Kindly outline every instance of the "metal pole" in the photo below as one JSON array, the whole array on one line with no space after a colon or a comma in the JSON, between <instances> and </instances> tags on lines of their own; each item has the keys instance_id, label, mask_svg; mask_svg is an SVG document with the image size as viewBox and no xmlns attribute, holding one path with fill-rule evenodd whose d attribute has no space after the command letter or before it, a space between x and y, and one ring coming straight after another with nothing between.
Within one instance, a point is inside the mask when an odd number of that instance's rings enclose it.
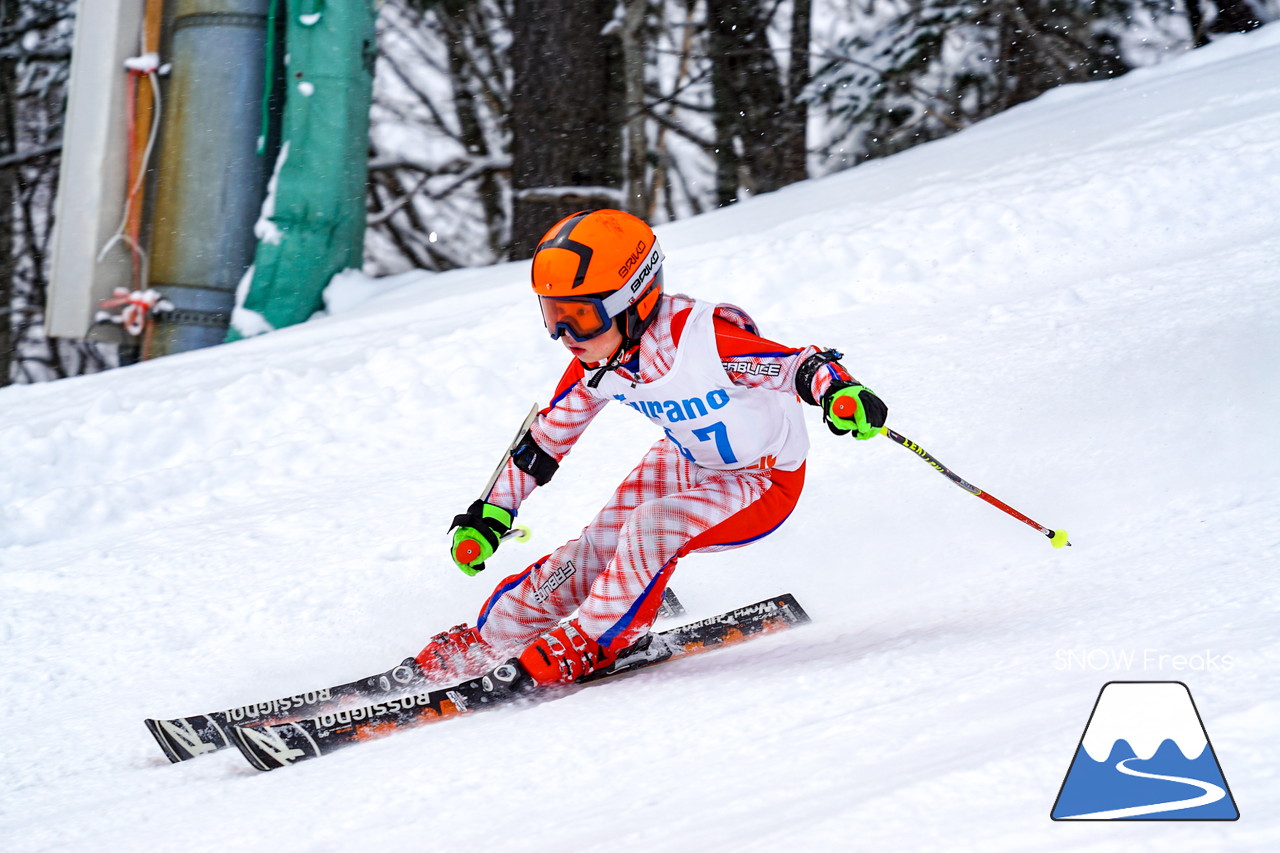
<instances>
[{"instance_id":1,"label":"metal pole","mask_svg":"<svg viewBox=\"0 0 1280 853\"><path fill-rule=\"evenodd\" d=\"M215 345L225 340L237 287L252 261L256 245L253 227L259 215L267 178L267 165L257 152L263 90L268 0L175 0L171 41L172 70L163 111L163 139L156 179L156 205L152 225L152 284L174 304L175 311L156 327L155 356Z\"/></svg>"}]
</instances>

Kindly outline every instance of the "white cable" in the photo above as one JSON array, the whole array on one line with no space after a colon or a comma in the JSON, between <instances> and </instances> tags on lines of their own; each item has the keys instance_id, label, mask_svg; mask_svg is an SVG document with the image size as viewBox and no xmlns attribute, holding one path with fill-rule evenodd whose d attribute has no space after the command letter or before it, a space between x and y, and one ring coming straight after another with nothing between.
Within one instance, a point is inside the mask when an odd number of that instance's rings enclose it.
<instances>
[{"instance_id":1,"label":"white cable","mask_svg":"<svg viewBox=\"0 0 1280 853\"><path fill-rule=\"evenodd\" d=\"M140 261L139 277L144 287L148 280L149 268L149 256L145 249L129 236L125 232L135 200L145 180L151 156L157 139L162 113L162 97L157 78L157 67L153 64L148 64L143 70L152 88L154 103L154 112L147 142L136 178L126 197L125 205L119 226L100 251L97 257L98 263L102 262L109 250L118 242L123 242L139 255ZM125 62L127 68L133 71L132 59ZM150 54L139 59L148 59L154 56Z\"/></svg>"}]
</instances>

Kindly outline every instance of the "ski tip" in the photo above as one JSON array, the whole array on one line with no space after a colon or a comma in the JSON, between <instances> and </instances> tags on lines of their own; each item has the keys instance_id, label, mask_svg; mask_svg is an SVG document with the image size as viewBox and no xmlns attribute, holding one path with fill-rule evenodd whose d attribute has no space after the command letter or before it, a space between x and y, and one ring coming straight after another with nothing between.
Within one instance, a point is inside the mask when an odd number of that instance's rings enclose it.
<instances>
[{"instance_id":1,"label":"ski tip","mask_svg":"<svg viewBox=\"0 0 1280 853\"><path fill-rule=\"evenodd\" d=\"M179 763L184 759L176 753L172 745L165 736L159 724L159 720L148 718L143 721L148 731L158 744L168 760L172 763Z\"/></svg>"},{"instance_id":2,"label":"ski tip","mask_svg":"<svg viewBox=\"0 0 1280 853\"><path fill-rule=\"evenodd\" d=\"M255 743L251 740L246 728L241 726L230 726L229 733L233 744L250 764L256 769L262 771L269 771L285 765L283 763L271 761L264 756L256 747Z\"/></svg>"},{"instance_id":3,"label":"ski tip","mask_svg":"<svg viewBox=\"0 0 1280 853\"><path fill-rule=\"evenodd\" d=\"M172 719L145 719L144 724L171 763L179 763L223 748L229 745L220 725L214 718L207 715Z\"/></svg>"},{"instance_id":4,"label":"ski tip","mask_svg":"<svg viewBox=\"0 0 1280 853\"><path fill-rule=\"evenodd\" d=\"M293 764L299 761L320 757L323 753L310 733L312 721L301 720L276 724L267 723L228 726L228 734L232 743L255 769L269 771Z\"/></svg>"}]
</instances>

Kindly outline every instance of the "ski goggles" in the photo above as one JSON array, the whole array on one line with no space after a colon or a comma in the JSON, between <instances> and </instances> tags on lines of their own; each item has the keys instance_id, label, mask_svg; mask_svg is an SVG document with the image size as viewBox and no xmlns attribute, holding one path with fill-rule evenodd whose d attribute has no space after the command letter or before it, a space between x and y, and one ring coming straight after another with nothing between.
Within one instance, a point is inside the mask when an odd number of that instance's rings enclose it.
<instances>
[{"instance_id":1,"label":"ski goggles","mask_svg":"<svg viewBox=\"0 0 1280 853\"><path fill-rule=\"evenodd\" d=\"M648 285L658 276L664 256L655 243L647 260L624 287L610 294L561 297L539 297L544 324L553 340L567 333L580 344L607 331L613 319L640 300L648 289Z\"/></svg>"},{"instance_id":2,"label":"ski goggles","mask_svg":"<svg viewBox=\"0 0 1280 853\"><path fill-rule=\"evenodd\" d=\"M584 342L599 335L609 328L612 318L605 305L607 299L593 296L574 297L539 297L544 323L553 340L567 333L577 342Z\"/></svg>"}]
</instances>

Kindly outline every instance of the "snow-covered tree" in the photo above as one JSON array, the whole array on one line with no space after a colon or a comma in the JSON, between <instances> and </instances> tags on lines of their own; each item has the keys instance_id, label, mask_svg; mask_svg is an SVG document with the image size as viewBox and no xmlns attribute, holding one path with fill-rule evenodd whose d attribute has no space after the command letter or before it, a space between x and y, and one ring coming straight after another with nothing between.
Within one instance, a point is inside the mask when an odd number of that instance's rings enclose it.
<instances>
[{"instance_id":1,"label":"snow-covered tree","mask_svg":"<svg viewBox=\"0 0 1280 853\"><path fill-rule=\"evenodd\" d=\"M790 30L794 37L787 50L776 49L769 36L781 6L771 0L706 0L706 24L711 65L716 136L717 203L724 206L737 200L741 188L766 193L806 178L806 125L804 105L798 97L808 78L808 42L809 0L793 0Z\"/></svg>"},{"instance_id":2,"label":"snow-covered tree","mask_svg":"<svg viewBox=\"0 0 1280 853\"><path fill-rule=\"evenodd\" d=\"M819 63L806 97L825 117L821 138L813 147L822 171L843 168L954 132L1061 85L1105 78L1158 61L1209 40L1204 33L1246 31L1280 16L1280 0L1101 0L819 0L827 4L822 16L825 26L813 49Z\"/></svg>"},{"instance_id":3,"label":"snow-covered tree","mask_svg":"<svg viewBox=\"0 0 1280 853\"><path fill-rule=\"evenodd\" d=\"M379 48L372 113L369 218L366 252L371 273L388 273L415 267L438 270L492 263L505 257L509 226L511 160L508 118L511 107L510 26L512 0L475 0L471 2L436 0L387 0L379 17Z\"/></svg>"},{"instance_id":4,"label":"snow-covered tree","mask_svg":"<svg viewBox=\"0 0 1280 853\"><path fill-rule=\"evenodd\" d=\"M1268 9L1265 0L1184 0L1191 30L1197 47L1209 44L1209 33L1247 32L1257 28L1275 17L1274 10Z\"/></svg>"},{"instance_id":5,"label":"snow-covered tree","mask_svg":"<svg viewBox=\"0 0 1280 853\"><path fill-rule=\"evenodd\" d=\"M1033 98L1055 86L1117 75L1131 69L1118 44L1131 3L1127 0L866 0L861 29L840 39L823 58L809 93L814 102L828 109L836 124L827 151L842 165L892 153L947 134Z\"/></svg>"}]
</instances>

